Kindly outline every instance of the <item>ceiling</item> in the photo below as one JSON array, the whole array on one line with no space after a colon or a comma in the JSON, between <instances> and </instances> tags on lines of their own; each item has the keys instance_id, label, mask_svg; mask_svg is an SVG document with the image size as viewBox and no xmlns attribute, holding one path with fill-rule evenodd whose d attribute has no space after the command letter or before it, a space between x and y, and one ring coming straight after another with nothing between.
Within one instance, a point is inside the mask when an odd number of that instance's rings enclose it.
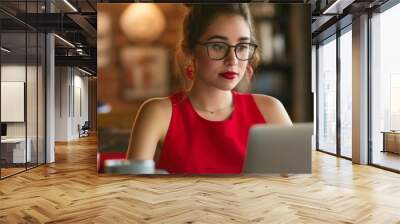
<instances>
[{"instance_id":1,"label":"ceiling","mask_svg":"<svg viewBox=\"0 0 400 224\"><path fill-rule=\"evenodd\" d=\"M389 0L310 0L307 2L311 4L312 16L312 34L313 44L316 44L327 38L337 32L337 30L340 30L351 24L353 18L359 15L367 12L371 12L385 3Z\"/></svg>"},{"instance_id":2,"label":"ceiling","mask_svg":"<svg viewBox=\"0 0 400 224\"><path fill-rule=\"evenodd\" d=\"M2 60L13 61L15 62L29 60L36 57L36 51L41 50L44 46L41 44L37 45L36 35L46 32L53 32L65 40L76 46L74 47L66 43L59 38L55 38L55 43L56 65L62 66L66 65L71 66L78 66L95 73L97 65L96 60L97 55L96 50L96 33L97 19L96 0L48 0L47 8L44 0L0 0L0 21L2 33L2 46L12 50L6 57L2 57ZM3 51L1 55L6 55Z\"/></svg>"}]
</instances>

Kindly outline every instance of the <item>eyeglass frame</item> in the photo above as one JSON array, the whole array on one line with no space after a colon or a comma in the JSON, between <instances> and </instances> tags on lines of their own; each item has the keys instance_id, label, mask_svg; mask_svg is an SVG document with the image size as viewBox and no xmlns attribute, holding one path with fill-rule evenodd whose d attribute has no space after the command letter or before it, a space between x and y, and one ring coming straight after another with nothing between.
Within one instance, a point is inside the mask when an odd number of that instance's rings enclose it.
<instances>
[{"instance_id":1,"label":"eyeglass frame","mask_svg":"<svg viewBox=\"0 0 400 224\"><path fill-rule=\"evenodd\" d=\"M212 41L208 42L197 42L198 45L206 47L208 57L212 60L221 60L225 59L228 55L231 48L234 48L234 53L236 58L241 61L247 61L251 60L254 56L255 53L258 46L257 44L253 43L249 43L245 42L239 43L235 45L231 45L225 42L219 41ZM221 43L226 45L229 47L229 51L228 49L225 54L222 58L218 59L214 59L210 57L208 46L206 45L210 44L214 44L217 43ZM241 45L239 44L249 44L249 45L254 47L254 50L252 54L249 58L245 60L241 59L237 56L237 51L236 53L237 46Z\"/></svg>"}]
</instances>

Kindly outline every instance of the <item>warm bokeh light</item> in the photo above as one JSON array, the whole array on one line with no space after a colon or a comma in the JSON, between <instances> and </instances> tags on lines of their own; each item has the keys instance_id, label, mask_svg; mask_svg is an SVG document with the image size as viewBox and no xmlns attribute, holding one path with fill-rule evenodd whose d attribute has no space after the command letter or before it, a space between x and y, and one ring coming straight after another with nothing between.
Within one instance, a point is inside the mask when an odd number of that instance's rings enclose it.
<instances>
[{"instance_id":1,"label":"warm bokeh light","mask_svg":"<svg viewBox=\"0 0 400 224\"><path fill-rule=\"evenodd\" d=\"M161 35L164 30L165 26L165 19L163 14L159 7L152 3L136 3L130 5L123 13L120 20L120 25L122 30L131 41L144 42L151 42L157 39Z\"/></svg>"}]
</instances>

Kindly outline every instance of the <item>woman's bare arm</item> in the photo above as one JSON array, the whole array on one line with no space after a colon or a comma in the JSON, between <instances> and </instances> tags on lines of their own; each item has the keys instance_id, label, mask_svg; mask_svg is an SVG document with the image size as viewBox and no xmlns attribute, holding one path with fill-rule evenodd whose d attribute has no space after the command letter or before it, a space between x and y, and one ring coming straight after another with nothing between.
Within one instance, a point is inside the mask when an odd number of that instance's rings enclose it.
<instances>
[{"instance_id":1,"label":"woman's bare arm","mask_svg":"<svg viewBox=\"0 0 400 224\"><path fill-rule=\"evenodd\" d=\"M264 117L268 124L277 124L288 125L292 125L292 122L286 110L281 102L277 99L273 97L264 95L257 94L253 94L254 99L260 111Z\"/></svg>"},{"instance_id":2,"label":"woman's bare arm","mask_svg":"<svg viewBox=\"0 0 400 224\"><path fill-rule=\"evenodd\" d=\"M162 139L166 132L168 128L169 122L171 116L172 110L171 104L168 98L154 98L156 99L151 99L143 103L139 110L134 123L131 134L128 148L127 159L144 160L152 160L154 156L158 142Z\"/></svg>"}]
</instances>

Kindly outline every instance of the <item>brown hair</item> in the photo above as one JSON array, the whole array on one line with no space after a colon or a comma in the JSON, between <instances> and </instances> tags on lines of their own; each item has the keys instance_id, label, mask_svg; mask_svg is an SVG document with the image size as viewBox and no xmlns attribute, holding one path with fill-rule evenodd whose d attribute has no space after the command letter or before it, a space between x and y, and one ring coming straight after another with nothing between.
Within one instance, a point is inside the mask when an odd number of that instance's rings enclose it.
<instances>
[{"instance_id":1,"label":"brown hair","mask_svg":"<svg viewBox=\"0 0 400 224\"><path fill-rule=\"evenodd\" d=\"M224 4L213 4L184 4L189 9L183 21L183 35L177 51L177 62L181 74L185 74L185 69L187 62L185 64L185 55L193 54L196 44L201 36L212 22L219 16L229 14L242 16L249 26L251 33L251 43L257 43L254 33L253 23L248 5L246 3ZM258 51L256 51L254 57L248 62L253 68L255 70L259 62L260 58ZM184 86L187 87L191 80L184 80Z\"/></svg>"}]
</instances>

